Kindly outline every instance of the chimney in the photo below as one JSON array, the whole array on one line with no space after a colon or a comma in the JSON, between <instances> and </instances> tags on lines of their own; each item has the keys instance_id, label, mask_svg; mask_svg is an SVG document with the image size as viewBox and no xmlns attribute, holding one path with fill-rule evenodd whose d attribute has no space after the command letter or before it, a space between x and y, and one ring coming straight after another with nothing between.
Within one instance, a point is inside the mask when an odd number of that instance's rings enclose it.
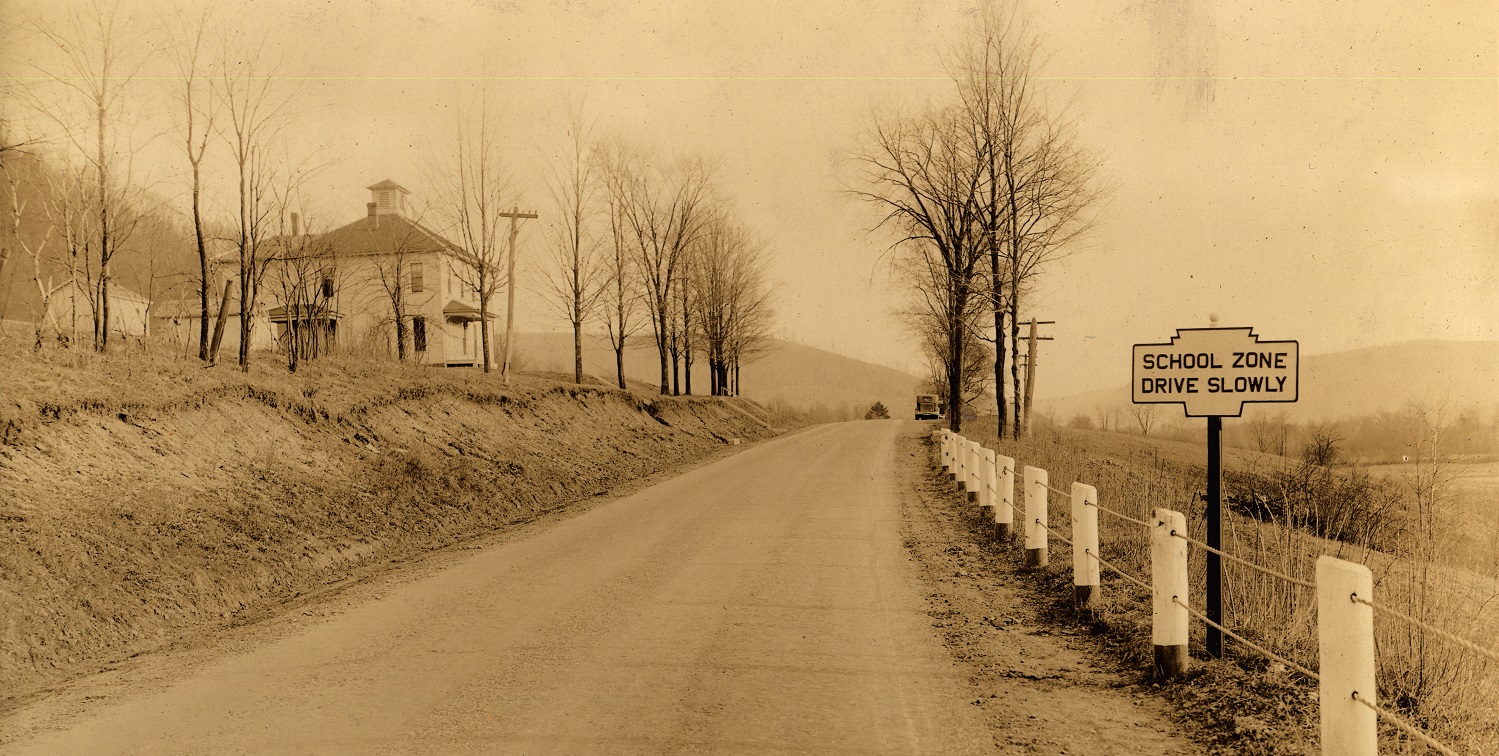
<instances>
[{"instance_id":1,"label":"chimney","mask_svg":"<svg viewBox=\"0 0 1499 756\"><path fill-rule=\"evenodd\" d=\"M378 222L377 205L373 202L369 202L367 205L367 222L372 225L378 227Z\"/></svg>"},{"instance_id":2,"label":"chimney","mask_svg":"<svg viewBox=\"0 0 1499 756\"><path fill-rule=\"evenodd\" d=\"M301 219L299 213L294 212L290 214L291 234L293 237L297 237L301 236Z\"/></svg>"}]
</instances>

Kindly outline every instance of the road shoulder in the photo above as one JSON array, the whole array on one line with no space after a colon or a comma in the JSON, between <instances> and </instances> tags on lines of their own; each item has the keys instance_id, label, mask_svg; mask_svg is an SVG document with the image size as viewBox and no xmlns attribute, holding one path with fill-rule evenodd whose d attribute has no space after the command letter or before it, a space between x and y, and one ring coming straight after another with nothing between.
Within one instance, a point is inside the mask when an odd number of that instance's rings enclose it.
<instances>
[{"instance_id":1,"label":"road shoulder","mask_svg":"<svg viewBox=\"0 0 1499 756\"><path fill-rule=\"evenodd\" d=\"M1207 752L1183 726L1174 721L1166 702L1149 694L1144 675L1121 669L1081 623L1055 623L1048 619L1045 602L1019 567L1019 548L1003 549L980 537L976 522L976 506L965 503L947 482L939 480L932 468L933 453L924 436L934 426L921 422L901 431L897 443L898 483L905 494L901 500L902 538L925 588L932 625L953 657L970 672L971 704L981 710L999 752L1069 754L1191 754Z\"/></svg>"}]
</instances>

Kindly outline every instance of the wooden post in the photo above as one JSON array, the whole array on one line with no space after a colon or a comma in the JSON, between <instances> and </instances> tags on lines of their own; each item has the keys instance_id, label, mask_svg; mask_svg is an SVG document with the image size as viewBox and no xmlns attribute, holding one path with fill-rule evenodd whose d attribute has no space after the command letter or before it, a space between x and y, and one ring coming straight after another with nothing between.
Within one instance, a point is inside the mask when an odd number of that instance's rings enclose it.
<instances>
[{"instance_id":1,"label":"wooden post","mask_svg":"<svg viewBox=\"0 0 1499 756\"><path fill-rule=\"evenodd\" d=\"M945 429L940 430L940 451L941 457L940 461L944 472L950 471L951 459L951 453L950 449L951 439L951 433Z\"/></svg>"},{"instance_id":2,"label":"wooden post","mask_svg":"<svg viewBox=\"0 0 1499 756\"><path fill-rule=\"evenodd\" d=\"M996 455L993 450L985 449L982 450L980 495L979 500L981 522L988 523L994 521L996 494L996 471L995 467Z\"/></svg>"},{"instance_id":3,"label":"wooden post","mask_svg":"<svg viewBox=\"0 0 1499 756\"><path fill-rule=\"evenodd\" d=\"M215 323L209 353L209 364L216 364L225 328L226 320L230 302L233 282L232 280L226 280L222 297Z\"/></svg>"},{"instance_id":4,"label":"wooden post","mask_svg":"<svg viewBox=\"0 0 1499 756\"><path fill-rule=\"evenodd\" d=\"M1172 535L1173 531L1186 534L1186 519L1182 513L1166 509L1155 509L1151 538L1151 558L1154 671L1154 678L1159 682L1183 675L1188 669L1188 637L1189 631L1187 542Z\"/></svg>"},{"instance_id":5,"label":"wooden post","mask_svg":"<svg viewBox=\"0 0 1499 756\"><path fill-rule=\"evenodd\" d=\"M1008 543L1013 537L1013 516L1015 459L1007 456L996 455L997 490L998 496L995 505L994 521L995 525L995 537L1003 543Z\"/></svg>"},{"instance_id":6,"label":"wooden post","mask_svg":"<svg viewBox=\"0 0 1499 756\"><path fill-rule=\"evenodd\" d=\"M1071 502L1073 551L1073 571L1076 607L1091 612L1100 601L1100 569L1098 560L1094 558L1098 553L1097 492L1095 487L1075 482L1072 486Z\"/></svg>"},{"instance_id":7,"label":"wooden post","mask_svg":"<svg viewBox=\"0 0 1499 756\"><path fill-rule=\"evenodd\" d=\"M1319 682L1322 752L1328 756L1374 756L1377 752L1377 714L1355 700L1355 696L1370 704L1376 703L1375 666L1372 607L1354 601L1353 596L1372 601L1372 575L1367 567L1324 555L1317 559L1316 578L1318 598Z\"/></svg>"},{"instance_id":8,"label":"wooden post","mask_svg":"<svg viewBox=\"0 0 1499 756\"><path fill-rule=\"evenodd\" d=\"M948 430L947 437L947 445L945 449L945 463L947 475L950 481L955 479L957 470L957 458L956 449L960 436Z\"/></svg>"},{"instance_id":9,"label":"wooden post","mask_svg":"<svg viewBox=\"0 0 1499 756\"><path fill-rule=\"evenodd\" d=\"M1048 522L1047 518L1048 472L1043 469L1027 466L1023 470L1025 487L1025 548L1024 567L1038 569L1048 565L1048 532L1045 526Z\"/></svg>"},{"instance_id":10,"label":"wooden post","mask_svg":"<svg viewBox=\"0 0 1499 756\"><path fill-rule=\"evenodd\" d=\"M966 444L967 499L971 503L978 503L982 480L980 470L982 457L981 446L975 441L970 440Z\"/></svg>"},{"instance_id":11,"label":"wooden post","mask_svg":"<svg viewBox=\"0 0 1499 756\"><path fill-rule=\"evenodd\" d=\"M956 437L955 450L955 467L953 475L953 479L959 492L965 491L967 480L967 456L966 451L967 439L960 435Z\"/></svg>"}]
</instances>

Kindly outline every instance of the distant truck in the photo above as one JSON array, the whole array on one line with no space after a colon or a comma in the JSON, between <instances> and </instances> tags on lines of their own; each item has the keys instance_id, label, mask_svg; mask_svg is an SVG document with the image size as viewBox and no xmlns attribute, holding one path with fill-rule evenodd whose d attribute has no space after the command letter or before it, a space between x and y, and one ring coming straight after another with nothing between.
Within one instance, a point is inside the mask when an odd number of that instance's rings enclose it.
<instances>
[{"instance_id":1,"label":"distant truck","mask_svg":"<svg viewBox=\"0 0 1499 756\"><path fill-rule=\"evenodd\" d=\"M916 398L916 406L914 416L916 420L935 419L941 419L944 414L937 395L929 394L919 394Z\"/></svg>"}]
</instances>

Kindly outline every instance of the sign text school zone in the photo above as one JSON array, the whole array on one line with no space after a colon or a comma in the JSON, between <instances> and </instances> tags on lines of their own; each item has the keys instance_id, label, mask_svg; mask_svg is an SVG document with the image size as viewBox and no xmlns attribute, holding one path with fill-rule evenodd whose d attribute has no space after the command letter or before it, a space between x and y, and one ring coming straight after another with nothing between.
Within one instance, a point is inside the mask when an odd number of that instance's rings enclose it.
<instances>
[{"instance_id":1,"label":"sign text school zone","mask_svg":"<svg viewBox=\"0 0 1499 756\"><path fill-rule=\"evenodd\" d=\"M1262 341L1248 327L1181 329L1168 343L1135 345L1133 349L1132 398L1134 403L1178 403L1184 405L1186 416L1240 416L1245 402L1296 402L1298 392L1298 343L1294 341Z\"/></svg>"}]
</instances>

